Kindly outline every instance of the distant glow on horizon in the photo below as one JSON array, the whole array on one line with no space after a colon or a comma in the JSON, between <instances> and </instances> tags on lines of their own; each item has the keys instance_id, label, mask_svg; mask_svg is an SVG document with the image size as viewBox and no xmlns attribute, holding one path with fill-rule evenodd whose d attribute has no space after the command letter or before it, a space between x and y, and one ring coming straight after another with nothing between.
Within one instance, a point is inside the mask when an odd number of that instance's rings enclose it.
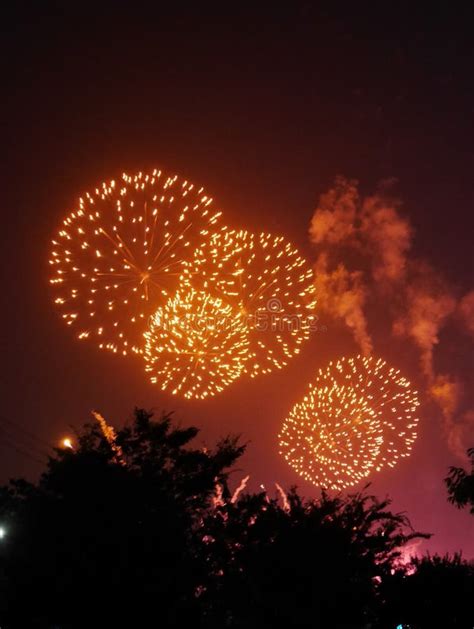
<instances>
[{"instance_id":1,"label":"distant glow on horizon","mask_svg":"<svg viewBox=\"0 0 474 629\"><path fill-rule=\"evenodd\" d=\"M204 292L183 288L161 308L157 310L150 322L150 327L145 334L146 344L144 354L146 369L151 375L150 380L164 390L170 391L173 395L180 394L187 398L204 399L220 392L241 374L248 356L248 331L244 318L227 303Z\"/></svg>"},{"instance_id":2,"label":"distant glow on horizon","mask_svg":"<svg viewBox=\"0 0 474 629\"><path fill-rule=\"evenodd\" d=\"M54 290L54 302L66 324L75 327L77 338L93 340L100 348L124 355L130 352L143 353L142 341L148 318L177 290L185 259L192 256L195 248L215 230L220 212L211 209L212 199L200 188L187 181L164 175L161 171L155 170L150 174L122 175L119 180L101 184L92 194L86 193L79 201L78 208L69 214L53 240L49 263L52 268L51 284Z\"/></svg>"},{"instance_id":3,"label":"distant glow on horizon","mask_svg":"<svg viewBox=\"0 0 474 629\"><path fill-rule=\"evenodd\" d=\"M69 438L64 438L61 443L63 447L69 449L73 449L73 444L71 439Z\"/></svg>"},{"instance_id":4,"label":"distant glow on horizon","mask_svg":"<svg viewBox=\"0 0 474 629\"><path fill-rule=\"evenodd\" d=\"M409 382L381 359L359 356L348 359L344 358L330 363L325 371L320 369L303 400L296 404L285 421L279 436L280 453L299 475L319 487L337 490L352 486L373 472L386 467L394 467L399 459L409 455L417 435L416 430L418 419L416 413L419 403L416 391L411 391Z\"/></svg>"},{"instance_id":5,"label":"distant glow on horizon","mask_svg":"<svg viewBox=\"0 0 474 629\"><path fill-rule=\"evenodd\" d=\"M311 323L316 302L313 271L291 242L280 236L264 233L256 235L246 231L227 230L216 233L201 246L197 248L193 259L185 264L184 281L194 288L198 288L225 300L240 312L247 320L249 328L249 358L244 369L252 378L286 366L290 358L298 354L302 343L309 338Z\"/></svg>"}]
</instances>

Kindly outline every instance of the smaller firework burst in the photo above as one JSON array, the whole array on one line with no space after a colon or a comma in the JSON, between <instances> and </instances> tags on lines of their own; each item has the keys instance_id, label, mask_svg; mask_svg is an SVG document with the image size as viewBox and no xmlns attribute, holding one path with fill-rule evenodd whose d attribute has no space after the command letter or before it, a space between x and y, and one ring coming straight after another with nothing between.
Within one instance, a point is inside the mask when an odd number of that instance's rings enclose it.
<instances>
[{"instance_id":1,"label":"smaller firework burst","mask_svg":"<svg viewBox=\"0 0 474 629\"><path fill-rule=\"evenodd\" d=\"M298 474L319 487L338 490L354 485L374 471L379 471L386 466L393 467L401 457L408 457L416 437L418 397L416 392L412 391L409 382L381 359L359 356L355 358L342 359L330 364L325 371L320 370L315 382L311 385L302 402L296 404L285 421L279 437L280 453Z\"/></svg>"},{"instance_id":2,"label":"smaller firework burst","mask_svg":"<svg viewBox=\"0 0 474 629\"><path fill-rule=\"evenodd\" d=\"M193 258L185 263L184 283L221 297L245 317L249 330L249 357L246 363L246 372L252 377L285 367L289 359L299 353L302 343L308 339L315 316L314 280L312 270L293 245L282 237L264 233L258 235L245 231L222 230L213 234L201 246L197 247Z\"/></svg>"},{"instance_id":3,"label":"smaller firework burst","mask_svg":"<svg viewBox=\"0 0 474 629\"><path fill-rule=\"evenodd\" d=\"M203 399L218 394L242 373L248 354L248 333L244 317L221 299L213 297L208 293L182 287L164 306L159 308L151 319L149 328L145 335L146 341L144 355L146 363L146 371L151 374L151 382L158 385L163 390L189 398Z\"/></svg>"}]
</instances>

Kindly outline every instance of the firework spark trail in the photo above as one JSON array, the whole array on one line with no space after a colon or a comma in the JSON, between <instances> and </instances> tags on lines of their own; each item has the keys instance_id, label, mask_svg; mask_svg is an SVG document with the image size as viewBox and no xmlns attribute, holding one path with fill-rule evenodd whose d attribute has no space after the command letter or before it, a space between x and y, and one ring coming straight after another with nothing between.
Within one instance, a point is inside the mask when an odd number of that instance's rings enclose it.
<instances>
[{"instance_id":1,"label":"firework spark trail","mask_svg":"<svg viewBox=\"0 0 474 629\"><path fill-rule=\"evenodd\" d=\"M80 199L78 208L67 216L52 243L50 262L53 272L50 280L55 294L54 301L66 324L76 327L78 338L95 340L100 348L125 355L131 351L142 353L143 333L149 317L177 290L186 259L192 257L194 249L209 237L215 229L220 214L209 207L212 201L203 190L175 176L169 177L155 169L151 174L122 175L119 180L104 183L91 194L87 193Z\"/></svg>"},{"instance_id":2,"label":"firework spark trail","mask_svg":"<svg viewBox=\"0 0 474 629\"><path fill-rule=\"evenodd\" d=\"M215 493L212 498L212 503L214 508L222 507L226 504L223 498L223 487L220 483L216 483L215 489Z\"/></svg>"},{"instance_id":3,"label":"firework spark trail","mask_svg":"<svg viewBox=\"0 0 474 629\"><path fill-rule=\"evenodd\" d=\"M415 414L419 404L416 392L410 391L410 383L393 368L389 368L383 360L358 356L357 358L343 359L329 365L326 371L319 370L319 374L301 403L296 404L285 421L279 437L280 452L297 473L317 486L333 489L340 489L354 485L373 471L379 471L386 466L393 467L400 458L408 456L416 437L417 418Z\"/></svg>"},{"instance_id":4,"label":"firework spark trail","mask_svg":"<svg viewBox=\"0 0 474 629\"><path fill-rule=\"evenodd\" d=\"M116 434L114 428L108 424L102 415L96 411L92 411L93 417L97 420L99 424L103 434L115 455L114 462L118 463L121 465L125 466L126 464L123 453L122 448L116 444Z\"/></svg>"},{"instance_id":5,"label":"firework spark trail","mask_svg":"<svg viewBox=\"0 0 474 629\"><path fill-rule=\"evenodd\" d=\"M299 353L301 344L309 337L315 302L314 294L315 290L312 270L294 247L283 238L266 234L254 235L244 231L226 231L214 234L202 247L197 249L191 262L185 264L184 282L226 300L246 317L249 327L249 357L246 364L246 371L252 377L286 366L288 359Z\"/></svg>"},{"instance_id":6,"label":"firework spark trail","mask_svg":"<svg viewBox=\"0 0 474 629\"><path fill-rule=\"evenodd\" d=\"M282 501L283 509L285 511L289 513L291 509L286 492L283 489L278 483L275 483L276 488L279 494Z\"/></svg>"},{"instance_id":7,"label":"firework spark trail","mask_svg":"<svg viewBox=\"0 0 474 629\"><path fill-rule=\"evenodd\" d=\"M172 394L179 394L185 397L202 399L219 393L242 373L248 353L248 330L242 315L220 299L203 292L183 288L161 308L157 310L145 335L146 343L144 354L146 369L151 375L151 382L159 385L162 390L170 390Z\"/></svg>"},{"instance_id":8,"label":"firework spark trail","mask_svg":"<svg viewBox=\"0 0 474 629\"><path fill-rule=\"evenodd\" d=\"M247 485L248 481L250 477L248 474L247 476L243 478L241 482L234 492L231 499L231 504L235 504L237 501L241 493L243 492Z\"/></svg>"}]
</instances>

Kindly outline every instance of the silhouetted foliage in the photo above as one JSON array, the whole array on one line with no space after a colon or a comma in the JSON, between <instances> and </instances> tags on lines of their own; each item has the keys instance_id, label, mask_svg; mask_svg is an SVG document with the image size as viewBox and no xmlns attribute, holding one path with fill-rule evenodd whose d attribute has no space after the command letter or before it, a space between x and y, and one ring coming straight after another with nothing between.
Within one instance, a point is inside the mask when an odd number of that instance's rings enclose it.
<instances>
[{"instance_id":1,"label":"silhouetted foliage","mask_svg":"<svg viewBox=\"0 0 474 629\"><path fill-rule=\"evenodd\" d=\"M462 560L460 555L440 557L436 555L432 557L428 555L421 558L414 557L409 564L396 572L388 582L384 593L386 600L383 609L383 627L392 628L399 625L413 629L432 629L436 627L454 629L472 629L474 622L474 565Z\"/></svg>"},{"instance_id":2,"label":"silhouetted foliage","mask_svg":"<svg viewBox=\"0 0 474 629\"><path fill-rule=\"evenodd\" d=\"M2 603L0 622L1 627L76 627L149 626L149 622L166 627L185 622L194 622L197 617L195 598L191 594L202 580L202 567L192 547L192 532L209 503L216 481L226 483L226 470L244 450L232 439L223 440L213 452L190 448L189 443L199 432L194 428L181 429L172 426L170 416L164 416L157 422L151 421L152 414L136 409L133 425L118 432L117 443L122 448L125 465L114 464L114 454L96 423L88 425L78 438L78 447L74 450L57 450L37 486L20 480L12 483L0 493L0 511L9 536L0 547L0 559L3 576Z\"/></svg>"},{"instance_id":3,"label":"silhouetted foliage","mask_svg":"<svg viewBox=\"0 0 474 629\"><path fill-rule=\"evenodd\" d=\"M378 591L380 582L389 577L392 564L400 555L400 547L420 534L412 532L404 515L395 515L386 510L390 503L360 493L344 498L340 496L331 497L324 492L320 500L304 501L293 490L288 494L289 510L283 510L277 500L269 500L266 494L246 496L236 504L227 504L217 509L207 518L203 531L211 572L202 596L205 600L206 617L209 627L251 627L268 628L277 626L294 627L364 627L377 618L379 603Z\"/></svg>"},{"instance_id":4,"label":"silhouetted foliage","mask_svg":"<svg viewBox=\"0 0 474 629\"><path fill-rule=\"evenodd\" d=\"M227 474L245 448L230 436L210 450L191 446L198 429L174 427L168 414L153 422L151 413L136 409L132 424L117 432L114 444L106 439L97 423L86 425L79 434L75 450L57 449L37 484L18 480L0 489L0 520L8 534L0 543L0 626L4 629L77 629L85 627L194 627L204 629L266 629L272 627L342 629L391 628L402 622L418 628L432 626L461 627L470 609L473 578L472 567L458 559L415 559L406 571L399 563L401 549L410 540L423 536L413 531L404 515L389 512L390 501L380 501L364 492L347 496L322 493L318 500L303 500L293 488L286 497L270 498L266 493L230 495ZM434 617L444 622L428 625Z\"/></svg>"},{"instance_id":5,"label":"silhouetted foliage","mask_svg":"<svg viewBox=\"0 0 474 629\"><path fill-rule=\"evenodd\" d=\"M448 476L445 480L448 491L449 500L459 508L470 506L470 512L474 515L474 448L470 448L467 453L471 463L471 471L469 472L460 467L451 467Z\"/></svg>"}]
</instances>

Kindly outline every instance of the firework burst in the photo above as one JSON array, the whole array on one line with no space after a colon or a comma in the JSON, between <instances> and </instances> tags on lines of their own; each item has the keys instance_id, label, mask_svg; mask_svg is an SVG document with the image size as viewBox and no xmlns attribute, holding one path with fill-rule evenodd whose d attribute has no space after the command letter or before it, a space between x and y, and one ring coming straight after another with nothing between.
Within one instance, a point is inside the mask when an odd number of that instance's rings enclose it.
<instances>
[{"instance_id":1,"label":"firework burst","mask_svg":"<svg viewBox=\"0 0 474 629\"><path fill-rule=\"evenodd\" d=\"M297 473L317 486L337 490L354 485L373 471L378 471L387 466L393 467L400 457L408 457L416 437L418 397L416 392L411 391L409 382L396 370L387 366L384 360L359 356L355 358L342 359L330 364L325 371L320 370L315 382L311 384L303 401L295 405L285 422L279 436L280 452Z\"/></svg>"},{"instance_id":2,"label":"firework burst","mask_svg":"<svg viewBox=\"0 0 474 629\"><path fill-rule=\"evenodd\" d=\"M248 353L248 340L247 327L242 315L220 299L203 292L183 288L162 307L158 309L151 320L149 330L145 333L146 343L144 357L146 361L146 369L151 375L151 381L162 389L185 397L202 399L219 393L242 373Z\"/></svg>"},{"instance_id":3,"label":"firework burst","mask_svg":"<svg viewBox=\"0 0 474 629\"><path fill-rule=\"evenodd\" d=\"M161 171L155 170L150 174L122 175L120 180L102 184L92 194L87 193L79 201L78 208L67 216L52 243L50 262L53 272L50 281L55 292L54 301L65 323L74 327L79 339L93 339L101 348L126 355L129 351L142 352L143 335L148 319L177 289L185 261L192 256L195 248L208 238L214 229L220 213L212 210L210 206L212 201L203 190L184 180L164 175Z\"/></svg>"},{"instance_id":4,"label":"firework burst","mask_svg":"<svg viewBox=\"0 0 474 629\"><path fill-rule=\"evenodd\" d=\"M288 359L299 353L301 344L309 337L315 304L313 274L310 268L294 246L283 238L266 234L254 235L245 231L230 231L226 230L215 234L201 246L197 248L191 262L185 264L185 282L227 301L246 319L249 330L249 357L246 363L246 371L252 377L286 366Z\"/></svg>"}]
</instances>

